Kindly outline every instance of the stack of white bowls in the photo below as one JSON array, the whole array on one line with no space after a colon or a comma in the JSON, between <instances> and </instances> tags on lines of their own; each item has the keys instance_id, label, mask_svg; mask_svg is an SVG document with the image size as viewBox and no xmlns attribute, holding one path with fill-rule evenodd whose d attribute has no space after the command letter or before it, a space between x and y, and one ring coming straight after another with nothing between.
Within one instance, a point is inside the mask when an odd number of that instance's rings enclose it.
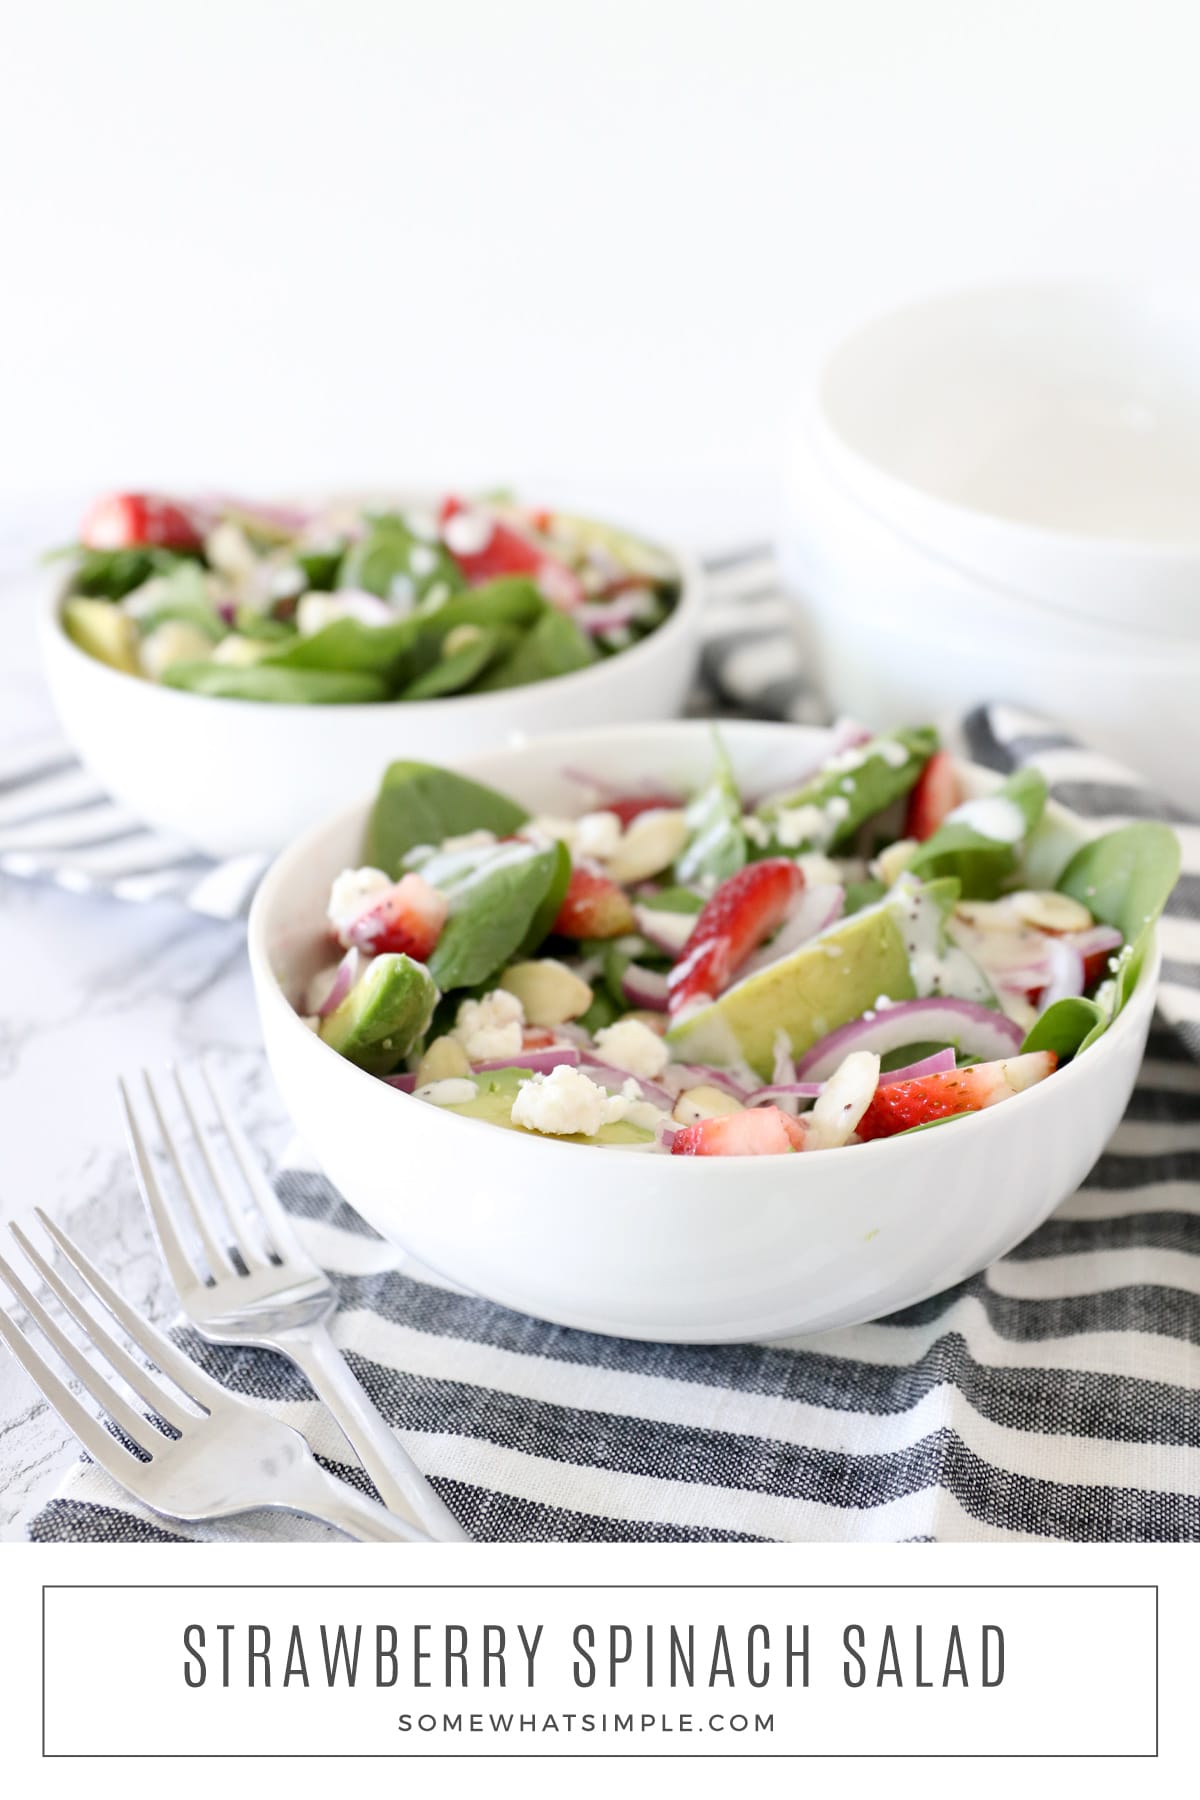
<instances>
[{"instance_id":1,"label":"stack of white bowls","mask_svg":"<svg viewBox=\"0 0 1200 1800\"><path fill-rule=\"evenodd\" d=\"M835 707L882 727L919 717L949 718L981 700L999 700L1051 715L1088 742L1155 780L1182 804L1200 807L1200 298L1146 287L1045 283L965 291L906 305L854 331L822 362L796 442L789 480L786 561L810 623L827 691Z\"/></svg>"}]
</instances>

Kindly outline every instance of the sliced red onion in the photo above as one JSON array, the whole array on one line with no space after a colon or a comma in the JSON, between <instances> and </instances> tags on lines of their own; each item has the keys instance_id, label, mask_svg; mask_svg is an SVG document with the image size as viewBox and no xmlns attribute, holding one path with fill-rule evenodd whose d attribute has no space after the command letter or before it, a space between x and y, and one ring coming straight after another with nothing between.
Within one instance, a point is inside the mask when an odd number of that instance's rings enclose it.
<instances>
[{"instance_id":1,"label":"sliced red onion","mask_svg":"<svg viewBox=\"0 0 1200 1800\"><path fill-rule=\"evenodd\" d=\"M666 975L660 972L647 969L635 963L629 963L621 975L621 985L625 996L633 1007L665 1013L667 1009L668 992Z\"/></svg>"},{"instance_id":2,"label":"sliced red onion","mask_svg":"<svg viewBox=\"0 0 1200 1800\"><path fill-rule=\"evenodd\" d=\"M989 1062L1018 1053L1025 1034L1019 1025L1001 1013L976 1002L947 997L932 997L892 1003L870 1015L853 1020L818 1042L797 1062L797 1079L823 1079L832 1073L852 1050L867 1050L883 1056L919 1041L946 1041L964 1053Z\"/></svg>"},{"instance_id":3,"label":"sliced red onion","mask_svg":"<svg viewBox=\"0 0 1200 1800\"><path fill-rule=\"evenodd\" d=\"M740 1101L745 1101L752 1090L745 1084L740 1082L726 1070L707 1065L673 1063L668 1067L671 1079L678 1082L678 1092L685 1091L689 1086L710 1085L718 1087Z\"/></svg>"},{"instance_id":4,"label":"sliced red onion","mask_svg":"<svg viewBox=\"0 0 1200 1800\"><path fill-rule=\"evenodd\" d=\"M698 915L690 913L679 913L643 905L634 905L634 915L640 933L653 946L673 958L679 955L691 934Z\"/></svg>"},{"instance_id":5,"label":"sliced red onion","mask_svg":"<svg viewBox=\"0 0 1200 1800\"><path fill-rule=\"evenodd\" d=\"M622 596L607 603L595 603L581 606L576 613L576 620L588 634L597 635L635 625L646 609L635 596Z\"/></svg>"},{"instance_id":6,"label":"sliced red onion","mask_svg":"<svg viewBox=\"0 0 1200 1800\"><path fill-rule=\"evenodd\" d=\"M1067 942L1084 958L1120 948L1124 940L1120 931L1114 927L1102 924L1097 924L1083 931L1066 936L1058 941Z\"/></svg>"},{"instance_id":7,"label":"sliced red onion","mask_svg":"<svg viewBox=\"0 0 1200 1800\"><path fill-rule=\"evenodd\" d=\"M357 948L350 948L335 969L332 982L324 998L315 1010L317 1018L325 1019L339 1006L359 977L364 959Z\"/></svg>"},{"instance_id":8,"label":"sliced red onion","mask_svg":"<svg viewBox=\"0 0 1200 1800\"><path fill-rule=\"evenodd\" d=\"M556 1046L540 1050L522 1051L511 1057L487 1059L471 1063L472 1070L479 1073L512 1067L527 1068L533 1073L549 1073L553 1068L564 1065L577 1066L581 1063L581 1051L573 1046Z\"/></svg>"},{"instance_id":9,"label":"sliced red onion","mask_svg":"<svg viewBox=\"0 0 1200 1800\"><path fill-rule=\"evenodd\" d=\"M956 1065L955 1051L950 1048L945 1048L902 1068L881 1073L877 1085L884 1087L930 1075L954 1072ZM747 1098L747 1104L753 1106L782 1097L794 1097L804 1099L817 1099L825 1085L823 1081L798 1081L787 1083L774 1083L755 1090Z\"/></svg>"},{"instance_id":10,"label":"sliced red onion","mask_svg":"<svg viewBox=\"0 0 1200 1800\"><path fill-rule=\"evenodd\" d=\"M413 1093L416 1086L416 1072L410 1072L384 1077L382 1078L386 1084L404 1093Z\"/></svg>"},{"instance_id":11,"label":"sliced red onion","mask_svg":"<svg viewBox=\"0 0 1200 1800\"><path fill-rule=\"evenodd\" d=\"M780 960L805 944L840 918L844 905L844 888L835 884L818 884L802 890L792 911L772 941L755 952L737 972L737 982L742 981Z\"/></svg>"},{"instance_id":12,"label":"sliced red onion","mask_svg":"<svg viewBox=\"0 0 1200 1800\"><path fill-rule=\"evenodd\" d=\"M615 1078L622 1086L626 1080L635 1080L642 1092L642 1096L669 1111L674 1107L675 1098L665 1087L644 1077L634 1075L630 1071L591 1057L581 1064L581 1072L601 1085L610 1084Z\"/></svg>"},{"instance_id":13,"label":"sliced red onion","mask_svg":"<svg viewBox=\"0 0 1200 1800\"><path fill-rule=\"evenodd\" d=\"M1039 1010L1044 1010L1058 1000L1082 995L1085 984L1084 959L1076 945L1067 937L1049 939L1050 978L1042 993Z\"/></svg>"}]
</instances>

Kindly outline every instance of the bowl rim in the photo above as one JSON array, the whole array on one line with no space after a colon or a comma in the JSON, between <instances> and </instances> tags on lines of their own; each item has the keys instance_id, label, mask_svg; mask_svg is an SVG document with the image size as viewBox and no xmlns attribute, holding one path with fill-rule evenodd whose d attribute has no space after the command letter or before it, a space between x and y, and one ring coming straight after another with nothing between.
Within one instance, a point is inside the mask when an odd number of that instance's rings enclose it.
<instances>
[{"instance_id":1,"label":"bowl rim","mask_svg":"<svg viewBox=\"0 0 1200 1800\"><path fill-rule=\"evenodd\" d=\"M266 937L275 894L285 890L293 871L334 828L366 816L370 798L340 808L299 835L273 859L255 893L247 923L247 947L260 1019L268 1006L291 1021L289 1028L364 1082L383 1088L381 1080L347 1061L314 1033L288 999L267 954ZM1075 1058L1046 1079L1014 1095L1011 1102L967 1115L958 1131L996 1129L996 1115L1008 1115L1012 1106L1023 1104L1022 1118L1049 1088L1062 1095L1064 1081L1080 1082L1079 1070L1098 1070L1101 1060L1116 1055L1125 1037L1139 1028L1138 1017L1153 1000L1161 964L1160 932L1156 924L1140 976L1124 1008L1084 1058ZM645 725L611 725L536 737L537 748L570 758L581 737L617 740L635 735L692 738L712 730L711 720L669 720ZM704 1159L652 1156L657 1180L676 1181L719 1180L719 1174L666 1176L665 1167L685 1163L690 1167L735 1167L746 1180L767 1181L778 1158L746 1156ZM396 1100L423 1107L433 1129L446 1129L448 1153L453 1154L454 1135L463 1127L492 1136L498 1128L487 1121L447 1112L392 1088ZM859 1166L863 1157L908 1157L925 1154L925 1133L882 1138L854 1147ZM721 720L721 731L788 735L826 733L829 728L766 720ZM575 1144L530 1133L528 1138L540 1146L533 1154L561 1157L606 1147ZM983 766L955 756L955 765L996 786L1001 777ZM493 752L464 759L460 766L479 779ZM1066 822L1077 823L1079 817L1052 800L1047 804ZM830 1149L805 1153L805 1164L840 1153ZM746 1174L751 1165L766 1165L762 1173ZM639 1150L625 1150L630 1158L648 1154ZM433 1126L433 1116L441 1116L443 1127Z\"/></svg>"},{"instance_id":2,"label":"bowl rim","mask_svg":"<svg viewBox=\"0 0 1200 1800\"><path fill-rule=\"evenodd\" d=\"M84 663L105 682L122 685L111 689L114 703L134 684L141 690L209 707L232 708L252 719L278 718L281 710L294 714L371 716L388 717L391 709L402 709L407 716L420 716L421 709L454 707L501 711L512 706L513 695L536 689L549 693L560 693L566 684L603 681L613 666L628 667L627 659L643 660L655 650L674 646L683 654L705 600L706 574L698 555L673 543L648 538L677 565L681 578L679 598L665 621L634 644L590 666L521 686L479 694L456 694L414 701L399 700L324 703L263 701L202 694L153 682L117 669L86 652L69 637L63 621L63 610L74 575L74 564L69 558L60 573L45 582L38 609L43 644L77 668Z\"/></svg>"},{"instance_id":3,"label":"bowl rim","mask_svg":"<svg viewBox=\"0 0 1200 1800\"><path fill-rule=\"evenodd\" d=\"M923 292L863 315L822 349L810 393L811 416L816 440L838 460L865 471L897 496L907 495L963 525L972 523L1017 541L1027 539L1032 549L1055 549L1073 555L1118 557L1195 569L1200 563L1200 536L1193 540L1173 538L1144 539L1118 534L1101 536L1038 523L955 501L935 489L898 474L866 454L833 423L826 394L837 365L849 358L875 332L898 321L946 308L1000 298L1096 298L1145 305L1150 298L1186 293L1183 284L1154 279L1065 277L1027 280L969 282ZM971 574L965 565L946 564ZM1014 589L1023 598L1038 598Z\"/></svg>"}]
</instances>

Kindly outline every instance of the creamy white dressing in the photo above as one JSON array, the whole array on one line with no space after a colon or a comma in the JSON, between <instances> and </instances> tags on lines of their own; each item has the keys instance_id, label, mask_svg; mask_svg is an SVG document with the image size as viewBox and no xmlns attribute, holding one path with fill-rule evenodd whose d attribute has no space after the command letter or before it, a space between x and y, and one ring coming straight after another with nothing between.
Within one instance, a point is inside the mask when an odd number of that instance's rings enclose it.
<instances>
[{"instance_id":1,"label":"creamy white dressing","mask_svg":"<svg viewBox=\"0 0 1200 1800\"><path fill-rule=\"evenodd\" d=\"M981 836L1002 844L1016 844L1025 837L1027 830L1026 819L1018 806L1008 797L999 794L978 797L963 803L948 814L944 823L962 824L977 832Z\"/></svg>"}]
</instances>

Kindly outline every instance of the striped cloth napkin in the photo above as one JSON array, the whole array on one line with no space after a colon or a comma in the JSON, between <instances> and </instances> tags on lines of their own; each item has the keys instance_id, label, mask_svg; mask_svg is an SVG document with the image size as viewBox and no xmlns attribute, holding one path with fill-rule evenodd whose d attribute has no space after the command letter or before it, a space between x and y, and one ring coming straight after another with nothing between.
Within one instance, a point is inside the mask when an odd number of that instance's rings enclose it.
<instances>
[{"instance_id":1,"label":"striped cloth napkin","mask_svg":"<svg viewBox=\"0 0 1200 1800\"><path fill-rule=\"evenodd\" d=\"M1045 771L1053 794L1100 830L1129 817L1169 817L1181 832L1186 873L1167 911L1161 1016L1127 1116L1085 1183L1040 1230L980 1276L882 1321L786 1342L713 1348L664 1346L610 1339L544 1324L458 1290L377 1238L297 1149L277 1177L278 1192L315 1255L335 1275L342 1302L336 1334L362 1382L449 1505L478 1540L660 1541L1045 1539L1135 1541L1200 1540L1200 1011L1200 831L1124 770L1084 750L1042 721L997 704L972 713L960 733L972 757L1003 771L1030 761ZM717 566L697 713L750 711L806 720L821 716L766 557ZM35 1541L321 1540L322 1526L262 1513L216 1529L171 1526L138 1508L86 1461L30 1525ZM296 1424L337 1474L367 1484L298 1373L264 1353L208 1346L183 1326L176 1339L218 1378ZM212 909L220 871L190 871L176 891L183 901ZM136 899L124 875L88 864L89 882ZM40 871L62 881L72 865L64 858Z\"/></svg>"}]
</instances>

